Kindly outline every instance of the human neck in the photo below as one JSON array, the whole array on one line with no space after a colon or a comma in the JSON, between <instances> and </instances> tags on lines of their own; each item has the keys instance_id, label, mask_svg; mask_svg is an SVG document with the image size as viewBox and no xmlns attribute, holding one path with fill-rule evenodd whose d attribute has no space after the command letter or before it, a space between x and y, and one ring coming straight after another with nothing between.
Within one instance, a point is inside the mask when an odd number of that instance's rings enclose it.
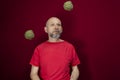
<instances>
[{"instance_id":1,"label":"human neck","mask_svg":"<svg viewBox=\"0 0 120 80\"><path fill-rule=\"evenodd\" d=\"M58 42L63 41L59 38L55 39L57 38L53 38L49 37L48 41L51 42Z\"/></svg>"}]
</instances>

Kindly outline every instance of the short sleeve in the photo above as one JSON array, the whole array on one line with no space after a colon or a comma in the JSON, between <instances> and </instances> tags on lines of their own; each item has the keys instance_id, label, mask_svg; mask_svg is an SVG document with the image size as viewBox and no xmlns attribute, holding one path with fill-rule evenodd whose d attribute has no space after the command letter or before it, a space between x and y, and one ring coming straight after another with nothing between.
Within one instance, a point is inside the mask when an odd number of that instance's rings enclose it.
<instances>
[{"instance_id":1,"label":"short sleeve","mask_svg":"<svg viewBox=\"0 0 120 80\"><path fill-rule=\"evenodd\" d=\"M40 63L39 59L40 61L39 56L40 58L39 53L39 52L37 48L34 50L34 52L30 61L30 64L35 66L39 66L39 61Z\"/></svg>"},{"instance_id":2,"label":"short sleeve","mask_svg":"<svg viewBox=\"0 0 120 80\"><path fill-rule=\"evenodd\" d=\"M80 61L76 52L74 46L71 51L72 53L72 59L71 64L72 66L76 66L76 65L80 64Z\"/></svg>"}]
</instances>

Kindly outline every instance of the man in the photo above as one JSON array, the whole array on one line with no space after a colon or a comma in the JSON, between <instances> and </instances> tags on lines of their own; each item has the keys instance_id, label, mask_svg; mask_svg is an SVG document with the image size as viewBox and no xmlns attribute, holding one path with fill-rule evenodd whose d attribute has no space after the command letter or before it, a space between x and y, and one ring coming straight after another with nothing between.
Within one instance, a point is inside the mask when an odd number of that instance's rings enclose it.
<instances>
[{"instance_id":1,"label":"man","mask_svg":"<svg viewBox=\"0 0 120 80\"><path fill-rule=\"evenodd\" d=\"M63 30L62 28L61 21L56 17L52 17L50 18L49 18L44 29L47 34L48 32L48 40L45 42L41 44L36 47L33 55L31 59L30 64L32 65L31 69L30 78L33 80L77 80L79 76L79 71L77 65L81 63L80 62L74 48L71 44L64 40L60 39L60 36ZM70 65L72 68L71 76L70 74ZM38 73L39 71L39 75Z\"/></svg>"}]
</instances>

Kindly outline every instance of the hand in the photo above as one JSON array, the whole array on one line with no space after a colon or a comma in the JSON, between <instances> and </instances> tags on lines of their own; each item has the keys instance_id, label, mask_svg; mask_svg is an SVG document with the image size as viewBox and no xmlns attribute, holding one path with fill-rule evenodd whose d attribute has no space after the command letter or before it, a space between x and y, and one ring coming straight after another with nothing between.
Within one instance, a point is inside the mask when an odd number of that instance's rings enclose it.
<instances>
[{"instance_id":1,"label":"hand","mask_svg":"<svg viewBox=\"0 0 120 80\"><path fill-rule=\"evenodd\" d=\"M70 80L73 80L73 78L70 78Z\"/></svg>"}]
</instances>

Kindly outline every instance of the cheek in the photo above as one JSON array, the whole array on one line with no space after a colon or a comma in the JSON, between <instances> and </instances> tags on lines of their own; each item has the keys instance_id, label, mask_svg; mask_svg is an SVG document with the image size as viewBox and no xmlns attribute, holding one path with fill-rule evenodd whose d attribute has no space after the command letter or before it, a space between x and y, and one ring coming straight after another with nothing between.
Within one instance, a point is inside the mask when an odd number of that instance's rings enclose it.
<instances>
[{"instance_id":1,"label":"cheek","mask_svg":"<svg viewBox=\"0 0 120 80\"><path fill-rule=\"evenodd\" d=\"M46 31L49 33L50 33L54 30L51 28L50 28Z\"/></svg>"},{"instance_id":2,"label":"cheek","mask_svg":"<svg viewBox=\"0 0 120 80\"><path fill-rule=\"evenodd\" d=\"M64 29L60 28L61 31Z\"/></svg>"}]
</instances>

